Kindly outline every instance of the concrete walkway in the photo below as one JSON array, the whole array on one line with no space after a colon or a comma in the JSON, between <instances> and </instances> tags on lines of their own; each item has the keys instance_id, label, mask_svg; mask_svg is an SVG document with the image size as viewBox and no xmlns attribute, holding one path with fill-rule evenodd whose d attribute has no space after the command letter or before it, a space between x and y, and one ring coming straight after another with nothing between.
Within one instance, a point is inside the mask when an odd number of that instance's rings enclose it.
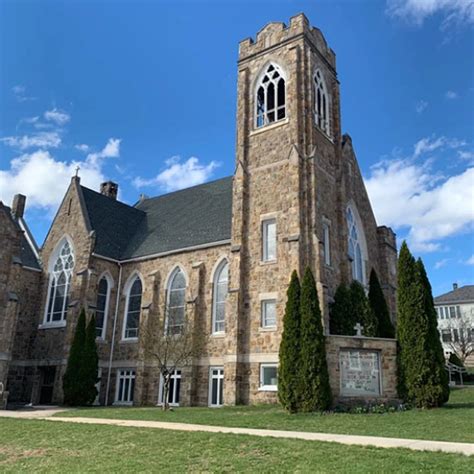
<instances>
[{"instance_id":1,"label":"concrete walkway","mask_svg":"<svg viewBox=\"0 0 474 474\"><path fill-rule=\"evenodd\" d=\"M101 425L112 425L126 427L136 427L195 432L205 432L238 434L267 437L333 442L349 445L372 446L386 448L404 448L421 451L435 451L468 455L474 455L474 444L438 441L380 437L370 436L350 435L277 430L242 428L180 423L136 420L126 420L78 417L52 417L65 410L57 409L29 411L0 411L0 417L7 417L23 419L35 419L62 422Z\"/></svg>"}]
</instances>

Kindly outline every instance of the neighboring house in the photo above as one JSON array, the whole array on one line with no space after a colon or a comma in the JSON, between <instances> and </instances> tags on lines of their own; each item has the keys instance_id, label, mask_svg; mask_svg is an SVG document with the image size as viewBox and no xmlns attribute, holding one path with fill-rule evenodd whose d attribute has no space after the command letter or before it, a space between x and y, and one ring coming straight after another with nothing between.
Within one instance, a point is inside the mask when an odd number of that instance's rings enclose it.
<instances>
[{"instance_id":1,"label":"neighboring house","mask_svg":"<svg viewBox=\"0 0 474 474\"><path fill-rule=\"evenodd\" d=\"M472 352L465 362L469 365L474 365L474 285L468 285L460 287L455 283L452 291L439 296L434 299L438 320L438 327L446 356L447 358L452 351L462 358L464 353Z\"/></svg>"},{"instance_id":2,"label":"neighboring house","mask_svg":"<svg viewBox=\"0 0 474 474\"><path fill-rule=\"evenodd\" d=\"M200 358L173 373L170 395L171 404L219 406L225 404L276 402L278 357L289 278L295 268L301 275L308 264L315 275L326 331L328 327L328 306L339 284L356 279L366 286L371 269L376 269L393 316L395 312L396 266L397 254L395 236L390 228L377 225L357 162L351 138L341 132L339 84L334 55L319 29L311 27L303 14L291 18L289 26L272 22L259 31L255 40L245 39L239 46L237 98L237 141L234 176L153 198L143 198L133 207L117 200L117 183L105 182L98 193L81 185L79 177L73 177L40 252L42 264L41 280L24 299L27 303L36 305L30 321L17 325L18 346L30 348L10 362L9 383L11 400L60 403L62 399L62 380L79 310L96 313L100 372L100 404L156 404L161 398L160 375L155 363L145 357L146 329L153 318L167 317L166 328L178 334L185 316L191 318L209 338ZM372 364L366 393L386 398L395 396L395 341L329 337L327 346L331 384L336 396L340 389L339 371L340 349L348 367L343 369L348 393L358 393L352 372ZM388 371L381 380L373 374ZM33 324L34 332L25 329Z\"/></svg>"}]
</instances>

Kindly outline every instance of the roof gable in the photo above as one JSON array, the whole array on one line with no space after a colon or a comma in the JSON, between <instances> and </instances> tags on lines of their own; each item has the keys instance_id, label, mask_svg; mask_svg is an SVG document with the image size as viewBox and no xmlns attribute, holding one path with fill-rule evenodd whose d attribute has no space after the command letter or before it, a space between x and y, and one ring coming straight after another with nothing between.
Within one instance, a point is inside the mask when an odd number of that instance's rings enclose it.
<instances>
[{"instance_id":1,"label":"roof gable","mask_svg":"<svg viewBox=\"0 0 474 474\"><path fill-rule=\"evenodd\" d=\"M474 285L465 285L449 292L441 295L435 298L434 299L435 304L448 303L463 302L467 302L472 301L474 304Z\"/></svg>"}]
</instances>

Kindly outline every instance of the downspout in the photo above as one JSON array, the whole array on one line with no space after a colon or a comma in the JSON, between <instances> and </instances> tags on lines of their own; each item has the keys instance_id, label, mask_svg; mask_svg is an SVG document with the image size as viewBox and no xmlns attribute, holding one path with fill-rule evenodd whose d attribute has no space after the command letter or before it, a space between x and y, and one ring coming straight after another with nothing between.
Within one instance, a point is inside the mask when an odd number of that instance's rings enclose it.
<instances>
[{"instance_id":1,"label":"downspout","mask_svg":"<svg viewBox=\"0 0 474 474\"><path fill-rule=\"evenodd\" d=\"M122 267L121 263L118 261L119 270L119 274L117 290L115 311L114 318L113 327L113 331L111 344L109 361L107 378L106 391L105 402L105 406L108 406L109 393L111 377L111 372L113 359L116 331L117 321L119 308L119 304L121 291Z\"/></svg>"}]
</instances>

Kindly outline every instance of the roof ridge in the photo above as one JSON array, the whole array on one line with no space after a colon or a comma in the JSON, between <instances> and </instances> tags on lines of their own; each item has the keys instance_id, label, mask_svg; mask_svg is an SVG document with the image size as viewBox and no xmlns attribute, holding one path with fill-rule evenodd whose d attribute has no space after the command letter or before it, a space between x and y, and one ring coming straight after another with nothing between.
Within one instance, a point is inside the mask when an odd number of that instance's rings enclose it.
<instances>
[{"instance_id":1,"label":"roof ridge","mask_svg":"<svg viewBox=\"0 0 474 474\"><path fill-rule=\"evenodd\" d=\"M121 206L140 212L140 213L145 214L145 212L139 209L133 205L128 204L122 201L116 200L104 195L103 194L85 186L81 185L79 186L84 190L86 190L95 194L102 197L102 198L107 199L111 202L113 202Z\"/></svg>"},{"instance_id":2,"label":"roof ridge","mask_svg":"<svg viewBox=\"0 0 474 474\"><path fill-rule=\"evenodd\" d=\"M144 200L136 202L135 206L146 201L148 201L166 197L169 196L187 191L193 189L206 186L217 182L220 181L228 180L233 178L233 175L229 175L224 177L218 178L214 180L203 183L188 187L177 190L151 197L145 198Z\"/></svg>"}]
</instances>

